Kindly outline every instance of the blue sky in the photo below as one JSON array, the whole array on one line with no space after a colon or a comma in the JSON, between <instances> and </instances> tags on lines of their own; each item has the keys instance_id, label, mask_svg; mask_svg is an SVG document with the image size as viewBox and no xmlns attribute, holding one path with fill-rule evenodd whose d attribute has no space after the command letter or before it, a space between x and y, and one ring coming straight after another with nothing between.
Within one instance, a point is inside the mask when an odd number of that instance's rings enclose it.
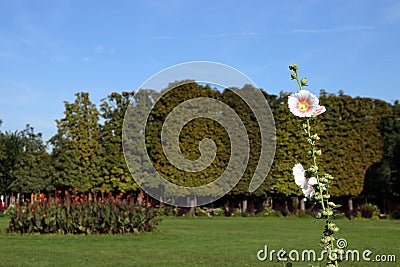
<instances>
[{"instance_id":1,"label":"blue sky","mask_svg":"<svg viewBox=\"0 0 400 267\"><path fill-rule=\"evenodd\" d=\"M196 1L164 0L148 1L38 1L0 0L0 118L3 122L0 131L22 130L28 122L38 131L43 133L45 141L56 133L55 119L63 118L64 101L73 102L75 92L88 91L93 102L97 103L113 91L136 90L151 76L163 69L179 63L198 60L218 62L234 67L245 74L267 92L277 94L281 91L297 91L294 81L290 81L288 65L296 62L300 67L301 75L308 78L311 91L318 93L321 88L333 93L343 90L348 95L378 98L391 102L400 98L400 86L399 71L400 53L398 48L400 39L400 1L344 0L333 1L315 0L293 1Z\"/></svg>"}]
</instances>

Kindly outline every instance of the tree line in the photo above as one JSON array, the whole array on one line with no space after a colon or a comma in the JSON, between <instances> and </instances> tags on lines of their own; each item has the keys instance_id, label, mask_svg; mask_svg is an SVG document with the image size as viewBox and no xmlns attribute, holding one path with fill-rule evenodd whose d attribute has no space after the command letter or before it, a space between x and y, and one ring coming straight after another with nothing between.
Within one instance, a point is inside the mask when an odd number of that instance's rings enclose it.
<instances>
[{"instance_id":1,"label":"tree line","mask_svg":"<svg viewBox=\"0 0 400 267\"><path fill-rule=\"evenodd\" d=\"M24 130L12 132L0 132L0 194L51 192L55 189L76 190L83 192L95 191L139 193L140 189L130 174L124 159L122 141L122 128L125 112L129 104L155 99L165 92L157 92L153 90L143 90L140 95L132 92L112 93L97 106L91 101L88 93L84 92L76 93L74 102L64 102L64 117L57 120L57 133L47 141L28 124ZM189 173L175 167L165 156L161 143L161 129L164 121L173 108L188 99L199 97L214 98L230 106L239 116L246 128L249 137L250 157L243 178L225 198L248 199L263 199L268 196L282 197L301 196L302 192L294 182L291 171L295 164L307 161L304 151L308 149L299 119L291 115L287 106L288 93L281 92L278 96L262 91L273 113L276 127L276 148L274 161L267 177L262 185L252 193L248 192L249 184L258 162L260 154L261 138L258 123L249 106L231 90L218 90L207 85L200 85L193 82L186 82L170 90L154 105L146 127L146 147L157 171L170 181L177 184L189 186L197 186L208 183L218 178L228 164L230 156L230 141L225 129L216 122L206 118L195 119L186 124L180 134L180 148L184 156L192 160L200 157L199 142L205 138L212 138L217 147L217 154L211 165L198 173ZM326 107L327 111L316 119L316 128L321 139L321 148L323 155L319 164L322 171L332 174L335 179L331 189L331 194L336 197L350 197L363 196L371 198L399 201L400 189L400 105L398 101L390 103L377 99L347 96L341 91L337 94L330 94L321 89L319 102ZM251 86L247 85L239 90L255 90Z\"/></svg>"}]
</instances>

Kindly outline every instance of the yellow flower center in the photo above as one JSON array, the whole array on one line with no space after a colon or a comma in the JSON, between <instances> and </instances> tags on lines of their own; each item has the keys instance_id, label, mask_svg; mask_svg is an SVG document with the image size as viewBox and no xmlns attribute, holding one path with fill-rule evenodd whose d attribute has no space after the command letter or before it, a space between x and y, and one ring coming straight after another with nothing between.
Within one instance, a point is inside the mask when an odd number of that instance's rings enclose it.
<instances>
[{"instance_id":1,"label":"yellow flower center","mask_svg":"<svg viewBox=\"0 0 400 267\"><path fill-rule=\"evenodd\" d=\"M303 112L307 111L308 110L310 106L308 102L306 101L301 101L300 103L299 101L298 108L299 110Z\"/></svg>"}]
</instances>

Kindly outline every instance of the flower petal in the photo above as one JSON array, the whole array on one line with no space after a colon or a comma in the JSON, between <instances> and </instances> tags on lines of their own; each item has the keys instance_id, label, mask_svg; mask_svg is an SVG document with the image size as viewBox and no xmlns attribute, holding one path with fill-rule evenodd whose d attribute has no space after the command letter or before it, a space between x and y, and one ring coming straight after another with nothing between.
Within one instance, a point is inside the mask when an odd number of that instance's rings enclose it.
<instances>
[{"instance_id":1,"label":"flower petal","mask_svg":"<svg viewBox=\"0 0 400 267\"><path fill-rule=\"evenodd\" d=\"M298 186L302 188L306 183L307 181L304 175L305 172L303 166L299 163L293 167L293 173L295 181L295 182Z\"/></svg>"},{"instance_id":2,"label":"flower petal","mask_svg":"<svg viewBox=\"0 0 400 267\"><path fill-rule=\"evenodd\" d=\"M318 182L316 178L315 177L311 177L308 181L308 184L313 185L317 184Z\"/></svg>"},{"instance_id":3,"label":"flower petal","mask_svg":"<svg viewBox=\"0 0 400 267\"><path fill-rule=\"evenodd\" d=\"M321 106L319 104L315 111L314 115L316 116L320 115L326 111L326 110L325 106Z\"/></svg>"}]
</instances>

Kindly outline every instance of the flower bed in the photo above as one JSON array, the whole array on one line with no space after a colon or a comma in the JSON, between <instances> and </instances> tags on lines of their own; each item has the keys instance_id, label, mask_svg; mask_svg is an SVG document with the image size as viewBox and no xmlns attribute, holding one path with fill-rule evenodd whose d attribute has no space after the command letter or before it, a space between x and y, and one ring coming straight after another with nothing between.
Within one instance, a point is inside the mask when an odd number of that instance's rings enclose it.
<instances>
[{"instance_id":1,"label":"flower bed","mask_svg":"<svg viewBox=\"0 0 400 267\"><path fill-rule=\"evenodd\" d=\"M14 212L11 216L8 231L12 233L33 233L48 234L52 233L69 234L118 234L151 232L160 221L153 208L149 205L135 203L134 199L129 197L122 199L122 193L115 198L109 193L105 198L102 192L102 197L90 199L85 195L70 195L66 190L64 198L54 197L47 198L42 194L31 203L26 203L23 205L16 205Z\"/></svg>"}]
</instances>

